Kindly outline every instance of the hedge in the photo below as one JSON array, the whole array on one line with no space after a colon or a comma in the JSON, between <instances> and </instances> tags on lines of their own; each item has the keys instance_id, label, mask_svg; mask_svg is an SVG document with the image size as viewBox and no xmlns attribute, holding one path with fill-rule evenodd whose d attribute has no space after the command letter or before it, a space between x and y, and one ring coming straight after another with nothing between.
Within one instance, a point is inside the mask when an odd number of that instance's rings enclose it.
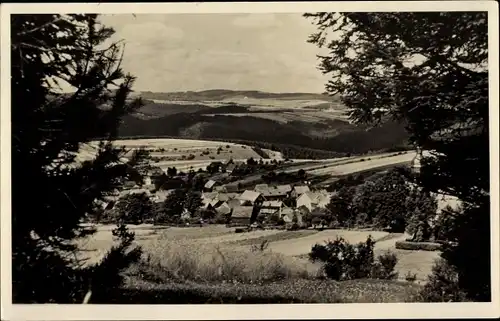
<instances>
[{"instance_id":1,"label":"hedge","mask_svg":"<svg viewBox=\"0 0 500 321\"><path fill-rule=\"evenodd\" d=\"M440 243L428 242L421 242L401 241L397 241L395 245L396 249L407 250L415 250L432 251L436 251L440 250L442 245Z\"/></svg>"}]
</instances>

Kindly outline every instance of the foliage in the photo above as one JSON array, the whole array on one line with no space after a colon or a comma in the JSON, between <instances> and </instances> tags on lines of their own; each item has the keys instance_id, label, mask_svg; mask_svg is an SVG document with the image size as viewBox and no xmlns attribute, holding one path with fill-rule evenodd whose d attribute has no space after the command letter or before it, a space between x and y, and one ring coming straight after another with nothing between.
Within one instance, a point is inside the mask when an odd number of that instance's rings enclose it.
<instances>
[{"instance_id":1,"label":"foliage","mask_svg":"<svg viewBox=\"0 0 500 321\"><path fill-rule=\"evenodd\" d=\"M117 223L134 224L140 224L152 217L153 211L153 203L150 198L146 193L130 193L132 194L127 194L121 197L113 209L114 215Z\"/></svg>"},{"instance_id":2,"label":"foliage","mask_svg":"<svg viewBox=\"0 0 500 321\"><path fill-rule=\"evenodd\" d=\"M385 228L389 227L399 220L406 221L410 213L406 205L406 201L410 196L410 188L406 182L405 177L395 170L391 170L386 174L373 181L368 181L358 187L353 200L353 204L355 204L355 209L357 213L363 213L367 215L370 222L373 222L378 228Z\"/></svg>"},{"instance_id":3,"label":"foliage","mask_svg":"<svg viewBox=\"0 0 500 321\"><path fill-rule=\"evenodd\" d=\"M163 223L176 222L179 220L182 213L184 209L186 197L186 191L181 189L176 189L171 193L167 196L161 207L157 213L154 219L155 223Z\"/></svg>"},{"instance_id":4,"label":"foliage","mask_svg":"<svg viewBox=\"0 0 500 321\"><path fill-rule=\"evenodd\" d=\"M399 241L395 243L395 248L398 249L404 250L419 251L437 251L442 249L442 245L440 243L428 242L405 241L404 241Z\"/></svg>"},{"instance_id":5,"label":"foliage","mask_svg":"<svg viewBox=\"0 0 500 321\"><path fill-rule=\"evenodd\" d=\"M445 207L433 222L433 236L436 241L453 242L458 241L457 229L458 217L462 213L462 209L454 209L449 205Z\"/></svg>"},{"instance_id":6,"label":"foliage","mask_svg":"<svg viewBox=\"0 0 500 321\"><path fill-rule=\"evenodd\" d=\"M379 261L375 261L373 250L375 243L370 236L365 243L361 242L355 245L350 244L342 238L338 237L336 240L327 242L324 246L319 244L314 245L309 255L309 259L314 262L318 261L323 263L323 270L328 277L337 280L347 280L365 278L391 278L395 277L394 268L397 262L397 257L392 254L382 255L378 257Z\"/></svg>"},{"instance_id":7,"label":"foliage","mask_svg":"<svg viewBox=\"0 0 500 321\"><path fill-rule=\"evenodd\" d=\"M424 191L417 187L416 187L411 190L410 196L406 199L406 205L410 213L406 227L406 232L412 235L412 241L418 242L429 241L433 233L431 223L435 218L438 207L437 200L429 193Z\"/></svg>"},{"instance_id":8,"label":"foliage","mask_svg":"<svg viewBox=\"0 0 500 321\"><path fill-rule=\"evenodd\" d=\"M195 214L196 212L203 204L201 196L202 195L198 192L190 192L185 196L184 207L190 214Z\"/></svg>"},{"instance_id":9,"label":"foliage","mask_svg":"<svg viewBox=\"0 0 500 321\"><path fill-rule=\"evenodd\" d=\"M372 268L371 275L372 278L383 279L395 279L398 277L398 273L394 271L398 260L396 254L389 252L377 256L377 259Z\"/></svg>"},{"instance_id":10,"label":"foliage","mask_svg":"<svg viewBox=\"0 0 500 321\"><path fill-rule=\"evenodd\" d=\"M330 220L334 221L337 225L343 227L352 226L356 217L356 213L352 205L352 201L354 194L354 189L345 187L340 189L337 193L333 194L327 207L327 208L330 213Z\"/></svg>"},{"instance_id":11,"label":"foliage","mask_svg":"<svg viewBox=\"0 0 500 321\"><path fill-rule=\"evenodd\" d=\"M466 293L464 293L459 284L459 275L458 271L441 258L433 267L433 273L428 277L428 281L425 285L421 292L422 300L425 302L461 302L466 301Z\"/></svg>"},{"instance_id":12,"label":"foliage","mask_svg":"<svg viewBox=\"0 0 500 321\"><path fill-rule=\"evenodd\" d=\"M171 177L176 176L177 172L177 171L176 167L171 167L167 168L167 175Z\"/></svg>"},{"instance_id":13,"label":"foliage","mask_svg":"<svg viewBox=\"0 0 500 321\"><path fill-rule=\"evenodd\" d=\"M432 154L423 158L418 181L426 190L455 196L465 203L471 204L463 212L456 233L458 245L446 248L442 255L459 271L460 284L470 300L489 301L491 297L489 285L491 272L488 252L490 254L489 167L488 34L487 14L483 12L456 12L340 13L325 13L305 14L313 19L319 31L311 36L309 42L329 49L329 55L320 56L322 72L332 76L325 89L331 94L338 94L341 100L350 110L350 118L359 123L377 123L384 120L392 119L404 122L410 135L410 142ZM328 35L334 31L336 35L332 40ZM485 250L483 255L478 254L478 249Z\"/></svg>"},{"instance_id":14,"label":"foliage","mask_svg":"<svg viewBox=\"0 0 500 321\"><path fill-rule=\"evenodd\" d=\"M118 239L119 244L111 248L104 257L101 262L85 269L85 272L91 275L89 290L86 303L98 302L104 300L108 297L117 295L124 284L124 276L116 271L122 271L129 267L130 265L139 261L142 254L142 249L137 246L131 249L130 248L135 238L134 232L129 232L124 223L120 223L111 233ZM110 284L116 285L114 287L106 286Z\"/></svg>"},{"instance_id":15,"label":"foliage","mask_svg":"<svg viewBox=\"0 0 500 321\"><path fill-rule=\"evenodd\" d=\"M114 31L98 23L97 15L42 15L31 14L11 16L11 55L12 201L12 257L13 303L81 302L93 273L86 273L74 268L80 264L74 260L72 240L89 233L79 224L82 219L98 210L95 200L99 200L120 186L129 174L131 165L120 161L125 151L112 145L120 118L141 106L141 101L127 99L135 78L124 74L120 67L122 48L119 43L104 44L112 35ZM102 138L96 149L96 157L77 165L76 154L82 145L96 137ZM43 186L26 202L24 177L29 177ZM113 283L114 278L104 279L100 287L93 289L94 293L118 285ZM74 91L63 94L59 84L66 84ZM118 273L117 266L109 266L114 274Z\"/></svg>"}]
</instances>

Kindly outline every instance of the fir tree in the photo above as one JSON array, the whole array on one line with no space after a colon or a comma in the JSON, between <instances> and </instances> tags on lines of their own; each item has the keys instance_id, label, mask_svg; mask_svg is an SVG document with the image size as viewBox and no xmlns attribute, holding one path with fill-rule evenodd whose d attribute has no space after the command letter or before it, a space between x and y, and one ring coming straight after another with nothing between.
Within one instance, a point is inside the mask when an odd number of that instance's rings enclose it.
<instances>
[{"instance_id":1,"label":"fir tree","mask_svg":"<svg viewBox=\"0 0 500 321\"><path fill-rule=\"evenodd\" d=\"M100 24L96 15L29 14L11 16L11 62L12 106L11 110L12 138L12 256L13 303L41 303L52 302L63 303L82 302L84 295L92 291L97 298L99 292L119 285L120 279L107 277L111 274L118 275L119 270L135 258L124 254L125 243L111 251L103 264L88 268L81 268L75 258L74 240L91 232L80 225L81 221L96 211L95 201L113 192L128 174L130 165L121 161L125 151L112 145L120 118L141 106L141 101L128 99L134 79L121 70L122 45L118 42L105 43L115 31ZM75 156L83 145L97 138L101 139L94 158L79 164ZM25 184L27 179L37 183L36 191L27 195Z\"/></svg>"},{"instance_id":2,"label":"fir tree","mask_svg":"<svg viewBox=\"0 0 500 321\"><path fill-rule=\"evenodd\" d=\"M460 287L466 292L469 300L490 301L490 236L489 165L488 52L487 12L359 13L322 13L306 14L318 27L318 32L312 35L308 41L328 50L328 54L320 55L320 70L332 77L326 86L327 92L333 95L338 94L343 102L350 110L349 115L353 121L375 124L391 119L405 122L410 136L411 143L431 153L430 157L423 157L419 182L426 190L456 196L466 204L460 218L458 243L445 249L442 256L458 271ZM336 33L336 37L330 37L332 32Z\"/></svg>"}]
</instances>

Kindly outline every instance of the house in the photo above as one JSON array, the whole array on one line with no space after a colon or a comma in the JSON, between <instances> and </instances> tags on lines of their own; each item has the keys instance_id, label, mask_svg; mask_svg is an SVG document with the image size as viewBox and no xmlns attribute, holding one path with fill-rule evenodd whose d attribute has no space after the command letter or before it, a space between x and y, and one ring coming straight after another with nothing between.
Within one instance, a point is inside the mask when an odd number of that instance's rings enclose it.
<instances>
[{"instance_id":1,"label":"house","mask_svg":"<svg viewBox=\"0 0 500 321\"><path fill-rule=\"evenodd\" d=\"M160 191L156 191L156 192L152 198L153 202L157 203L161 203L165 201L168 196L169 195L174 191L172 190L158 190Z\"/></svg>"},{"instance_id":2,"label":"house","mask_svg":"<svg viewBox=\"0 0 500 321\"><path fill-rule=\"evenodd\" d=\"M227 202L225 202L220 205L220 206L216 208L216 212L220 215L229 215L233 209L231 206L229 206Z\"/></svg>"},{"instance_id":3,"label":"house","mask_svg":"<svg viewBox=\"0 0 500 321\"><path fill-rule=\"evenodd\" d=\"M152 182L152 178L149 176L145 176L144 179L144 185L150 185L154 184Z\"/></svg>"},{"instance_id":4,"label":"house","mask_svg":"<svg viewBox=\"0 0 500 321\"><path fill-rule=\"evenodd\" d=\"M254 212L254 207L252 206L238 206L232 209L231 218L231 225L249 225L251 224L252 216Z\"/></svg>"},{"instance_id":5,"label":"house","mask_svg":"<svg viewBox=\"0 0 500 321\"><path fill-rule=\"evenodd\" d=\"M131 181L127 181L123 183L123 189L126 190L134 188L136 188L139 186L135 183L137 182Z\"/></svg>"},{"instance_id":6,"label":"house","mask_svg":"<svg viewBox=\"0 0 500 321\"><path fill-rule=\"evenodd\" d=\"M151 195L150 191L146 189L142 188L132 188L134 189L129 189L123 192L122 195L137 194L145 194L149 196Z\"/></svg>"},{"instance_id":7,"label":"house","mask_svg":"<svg viewBox=\"0 0 500 321\"><path fill-rule=\"evenodd\" d=\"M261 214L268 216L269 215L276 214L276 212L279 216L283 207L283 202L279 201L264 201L261 206L260 213Z\"/></svg>"},{"instance_id":8,"label":"house","mask_svg":"<svg viewBox=\"0 0 500 321\"><path fill-rule=\"evenodd\" d=\"M283 200L287 198L289 194L289 190L283 186L275 186L273 187L269 187L268 189L261 192L263 197L267 200Z\"/></svg>"},{"instance_id":9,"label":"house","mask_svg":"<svg viewBox=\"0 0 500 321\"><path fill-rule=\"evenodd\" d=\"M293 223L294 217L298 218L297 219L297 224L301 225L302 223L302 216L300 212L300 211L289 208L285 207L287 208L283 208L281 212L281 218L282 218L284 222L288 224Z\"/></svg>"},{"instance_id":10,"label":"house","mask_svg":"<svg viewBox=\"0 0 500 321\"><path fill-rule=\"evenodd\" d=\"M236 198L234 199L232 199L226 202L225 203L232 209L236 207L241 205L240 200Z\"/></svg>"},{"instance_id":11,"label":"house","mask_svg":"<svg viewBox=\"0 0 500 321\"><path fill-rule=\"evenodd\" d=\"M302 206L306 207L309 211L312 211L312 209L317 207L321 208L325 208L328 204L330 201L331 195L325 192L314 192L310 191L303 194L297 199L296 203L296 207L299 208Z\"/></svg>"},{"instance_id":12,"label":"house","mask_svg":"<svg viewBox=\"0 0 500 321\"><path fill-rule=\"evenodd\" d=\"M299 186L294 186L290 194L291 196L292 197L296 199L305 193L310 191L309 186L305 185L297 185Z\"/></svg>"},{"instance_id":13,"label":"house","mask_svg":"<svg viewBox=\"0 0 500 321\"><path fill-rule=\"evenodd\" d=\"M204 186L204 190L206 191L210 191L214 190L214 189L219 183L217 181L213 180L208 180Z\"/></svg>"},{"instance_id":14,"label":"house","mask_svg":"<svg viewBox=\"0 0 500 321\"><path fill-rule=\"evenodd\" d=\"M237 192L241 189L240 188L237 183L230 183L225 185L226 192L232 193Z\"/></svg>"},{"instance_id":15,"label":"house","mask_svg":"<svg viewBox=\"0 0 500 321\"><path fill-rule=\"evenodd\" d=\"M261 193L266 190L269 189L269 185L267 184L257 184L254 189L254 191L261 192Z\"/></svg>"},{"instance_id":16,"label":"house","mask_svg":"<svg viewBox=\"0 0 500 321\"><path fill-rule=\"evenodd\" d=\"M202 193L201 197L202 199L202 203L204 204L203 208L208 208L208 206L211 206L215 208L216 204L219 202L217 196L218 198L218 193L216 192L209 192L207 193Z\"/></svg>"},{"instance_id":17,"label":"house","mask_svg":"<svg viewBox=\"0 0 500 321\"><path fill-rule=\"evenodd\" d=\"M226 173L231 174L234 170L236 167L237 166L233 163L226 165L225 169Z\"/></svg>"},{"instance_id":18,"label":"house","mask_svg":"<svg viewBox=\"0 0 500 321\"><path fill-rule=\"evenodd\" d=\"M261 193L249 190L245 190L239 197L239 198L241 205L246 205L244 204L252 205L252 206L257 204L257 205L261 204L264 200L264 199Z\"/></svg>"},{"instance_id":19,"label":"house","mask_svg":"<svg viewBox=\"0 0 500 321\"><path fill-rule=\"evenodd\" d=\"M223 193L227 193L228 192L225 186L215 186L214 189L214 191Z\"/></svg>"},{"instance_id":20,"label":"house","mask_svg":"<svg viewBox=\"0 0 500 321\"><path fill-rule=\"evenodd\" d=\"M226 202L233 199L238 198L239 194L237 193L218 193L217 199L223 202Z\"/></svg>"}]
</instances>

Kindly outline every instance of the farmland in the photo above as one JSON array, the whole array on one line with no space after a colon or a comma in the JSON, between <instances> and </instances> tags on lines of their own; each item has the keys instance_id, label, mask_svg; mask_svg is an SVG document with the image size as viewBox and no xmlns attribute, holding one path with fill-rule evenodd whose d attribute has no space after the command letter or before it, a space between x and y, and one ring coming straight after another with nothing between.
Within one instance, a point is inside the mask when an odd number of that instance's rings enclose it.
<instances>
[{"instance_id":1,"label":"farmland","mask_svg":"<svg viewBox=\"0 0 500 321\"><path fill-rule=\"evenodd\" d=\"M408 235L374 231L330 230L320 231L308 230L299 232L276 230L266 230L235 234L233 228L216 225L202 227L162 228L150 226L131 226L136 235L136 243L142 246L148 259L160 261L169 269L168 265L181 256L195 260L189 264L197 265L196 269L216 269L218 265L201 267L200 264L214 264L212 260L217 260L217 252L232 253L244 261L248 261L247 265L256 265L261 258L252 253L250 245L258 245L265 240L270 240L269 247L265 250L268 259L275 259L273 255L281 258L294 273L317 274L319 269L318 265L307 261L306 257L314 244L321 244L326 241L341 237L352 243L363 242L370 235L376 240L382 240L375 245L375 254L381 254L389 250L397 254L399 260L396 269L402 281L408 272L417 274L417 283L423 283L430 272L434 261L438 256L440 252L412 251L395 250L395 241L406 239ZM97 262L114 243L110 226L98 226L98 232L91 238L80 241L81 257L88 264ZM254 258L258 261L251 262Z\"/></svg>"},{"instance_id":2,"label":"farmland","mask_svg":"<svg viewBox=\"0 0 500 321\"><path fill-rule=\"evenodd\" d=\"M126 158L135 150L141 148L149 151L154 161L155 165L161 168L175 167L180 170L184 170L191 169L196 170L206 168L211 162L232 159L235 161L245 161L250 158L258 159L262 158L252 147L240 144L215 141L183 139L129 139L113 141L115 146L124 146L129 152L123 157ZM78 156L80 161L92 158L95 154L98 142L91 142L88 144L83 145ZM283 159L279 152L263 149L270 159Z\"/></svg>"}]
</instances>

